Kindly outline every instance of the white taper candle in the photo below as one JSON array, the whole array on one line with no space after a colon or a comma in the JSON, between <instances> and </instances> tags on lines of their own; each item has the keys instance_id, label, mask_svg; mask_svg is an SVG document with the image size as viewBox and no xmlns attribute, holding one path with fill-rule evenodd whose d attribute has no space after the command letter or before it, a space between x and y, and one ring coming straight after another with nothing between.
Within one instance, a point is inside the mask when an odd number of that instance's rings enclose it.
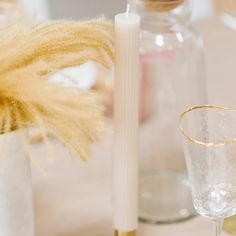
<instances>
[{"instance_id":1,"label":"white taper candle","mask_svg":"<svg viewBox=\"0 0 236 236\"><path fill-rule=\"evenodd\" d=\"M115 89L115 134L113 170L114 177L113 186L114 216L114 227L116 231L116 235L134 235L138 225L138 155L137 151L138 143L138 134L139 82L139 42L140 18L138 15L127 12L127 13L117 15L115 18L115 44L116 48Z\"/></svg>"}]
</instances>

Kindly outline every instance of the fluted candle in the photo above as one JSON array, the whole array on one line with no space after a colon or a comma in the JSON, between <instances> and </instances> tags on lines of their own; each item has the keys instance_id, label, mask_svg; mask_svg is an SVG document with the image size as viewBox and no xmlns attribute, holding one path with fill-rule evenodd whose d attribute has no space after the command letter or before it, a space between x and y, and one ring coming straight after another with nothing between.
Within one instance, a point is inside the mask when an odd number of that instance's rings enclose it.
<instances>
[{"instance_id":1,"label":"fluted candle","mask_svg":"<svg viewBox=\"0 0 236 236\"><path fill-rule=\"evenodd\" d=\"M116 48L115 89L115 134L113 170L114 175L113 188L114 216L114 227L116 236L134 236L138 225L138 155L137 151L138 143L138 129L139 79L139 43L140 17L135 14L127 12L127 13L117 15L115 18L115 44Z\"/></svg>"}]
</instances>

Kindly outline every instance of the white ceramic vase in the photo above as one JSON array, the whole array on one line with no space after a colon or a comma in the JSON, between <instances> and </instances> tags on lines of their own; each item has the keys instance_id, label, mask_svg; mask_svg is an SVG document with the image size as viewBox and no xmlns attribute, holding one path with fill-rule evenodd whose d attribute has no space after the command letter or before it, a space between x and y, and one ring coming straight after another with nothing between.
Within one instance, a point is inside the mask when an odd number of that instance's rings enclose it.
<instances>
[{"instance_id":1,"label":"white ceramic vase","mask_svg":"<svg viewBox=\"0 0 236 236\"><path fill-rule=\"evenodd\" d=\"M5 140L3 136L0 136L0 150L4 149L3 158L0 164L0 236L34 236L34 228L33 205L32 189L31 174L30 161L26 154L22 140L23 134L26 130L22 130L16 131L7 134Z\"/></svg>"}]
</instances>

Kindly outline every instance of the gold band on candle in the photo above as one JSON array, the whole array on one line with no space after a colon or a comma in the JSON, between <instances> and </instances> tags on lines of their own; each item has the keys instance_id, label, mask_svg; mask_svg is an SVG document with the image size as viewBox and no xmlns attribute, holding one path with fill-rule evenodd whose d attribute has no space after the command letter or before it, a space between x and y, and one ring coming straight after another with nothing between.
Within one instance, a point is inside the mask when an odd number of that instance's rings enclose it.
<instances>
[{"instance_id":1,"label":"gold band on candle","mask_svg":"<svg viewBox=\"0 0 236 236\"><path fill-rule=\"evenodd\" d=\"M115 230L115 236L136 236L136 231L126 232L121 232L117 230Z\"/></svg>"}]
</instances>

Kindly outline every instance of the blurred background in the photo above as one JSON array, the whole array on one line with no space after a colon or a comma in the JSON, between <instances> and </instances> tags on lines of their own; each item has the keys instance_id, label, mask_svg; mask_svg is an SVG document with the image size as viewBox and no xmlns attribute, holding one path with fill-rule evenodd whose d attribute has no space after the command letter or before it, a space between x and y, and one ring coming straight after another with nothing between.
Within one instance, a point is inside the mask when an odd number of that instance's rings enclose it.
<instances>
[{"instance_id":1,"label":"blurred background","mask_svg":"<svg viewBox=\"0 0 236 236\"><path fill-rule=\"evenodd\" d=\"M90 0L17 0L22 3L27 10L38 17L40 19L45 19L50 18L54 19L63 18L74 19L91 18L91 17L104 15L112 19L114 15L125 10L125 0L96 0L98 1ZM212 0L192 0L194 6L194 10L193 17L196 21L196 19L201 19L208 16L212 14Z\"/></svg>"},{"instance_id":2,"label":"blurred background","mask_svg":"<svg viewBox=\"0 0 236 236\"><path fill-rule=\"evenodd\" d=\"M33 178L35 197L36 226L38 235L54 236L99 235L111 235L110 230L110 194L106 194L110 192L111 160L112 152L111 154L112 139L106 136L101 145L95 146L93 150L93 157L90 162L83 166L79 163L65 158L68 154L61 146L57 146L56 151L56 161L48 164L49 173L45 179L37 170L33 171ZM197 30L203 38L205 47L206 69L208 100L208 104L236 107L236 99L235 92L236 82L235 77L236 59L236 0L191 0L193 7L192 20ZM126 0L0 0L0 3L6 1L19 2L28 13L39 21L51 19L72 19L76 20L87 19L103 15L112 20L115 14L125 11L125 7ZM96 80L96 72L91 65L81 71L81 77L83 81L92 81ZM36 147L38 153L43 153L41 145ZM110 88L108 85L108 96L111 101ZM105 234L104 229L110 231ZM103 217L100 212L105 212ZM97 231L92 232L93 228ZM64 189L62 194L62 185ZM199 232L198 235L204 235Z\"/></svg>"},{"instance_id":3,"label":"blurred background","mask_svg":"<svg viewBox=\"0 0 236 236\"><path fill-rule=\"evenodd\" d=\"M206 62L207 70L206 72L207 76L209 103L217 103L222 105L235 106L232 96L235 93L233 84L234 69L236 65L234 58L236 52L236 48L234 47L236 38L236 20L235 16L236 8L236 0L190 0L192 3L192 21L197 29L203 37L205 45ZM97 16L104 15L112 20L116 13L123 12L126 8L125 4L126 0L18 0L31 15L35 16L38 20L68 18L69 19L88 19ZM227 92L222 93L222 86Z\"/></svg>"}]
</instances>

